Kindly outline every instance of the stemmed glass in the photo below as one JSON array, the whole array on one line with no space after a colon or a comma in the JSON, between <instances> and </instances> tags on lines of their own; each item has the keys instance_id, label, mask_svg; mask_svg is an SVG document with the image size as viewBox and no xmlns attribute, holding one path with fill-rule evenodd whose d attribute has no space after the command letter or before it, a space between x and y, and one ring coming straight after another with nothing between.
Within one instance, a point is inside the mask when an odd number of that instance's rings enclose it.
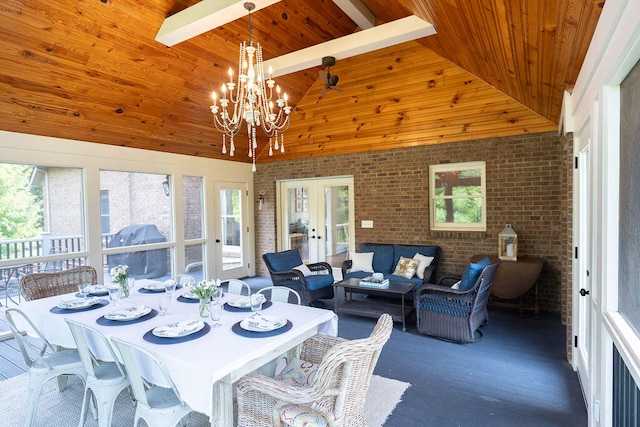
<instances>
[{"instance_id":1,"label":"stemmed glass","mask_svg":"<svg viewBox=\"0 0 640 427\"><path fill-rule=\"evenodd\" d=\"M118 301L120 297L120 290L119 286L110 286L109 288L108 286L109 297L112 302L113 302L114 306L118 306Z\"/></svg>"},{"instance_id":2,"label":"stemmed glass","mask_svg":"<svg viewBox=\"0 0 640 427\"><path fill-rule=\"evenodd\" d=\"M81 283L83 284L78 284L79 296L83 299L87 299L89 291L90 285L90 283Z\"/></svg>"},{"instance_id":3,"label":"stemmed glass","mask_svg":"<svg viewBox=\"0 0 640 427\"><path fill-rule=\"evenodd\" d=\"M224 295L223 290L220 286L212 296L212 301L210 304L210 313L213 327L217 327L222 326L222 323L220 322L222 314L222 299Z\"/></svg>"},{"instance_id":4,"label":"stemmed glass","mask_svg":"<svg viewBox=\"0 0 640 427\"><path fill-rule=\"evenodd\" d=\"M177 284L175 280L173 279L169 279L165 281L164 281L163 285L164 283L165 292L170 295L174 292L177 286Z\"/></svg>"}]
</instances>

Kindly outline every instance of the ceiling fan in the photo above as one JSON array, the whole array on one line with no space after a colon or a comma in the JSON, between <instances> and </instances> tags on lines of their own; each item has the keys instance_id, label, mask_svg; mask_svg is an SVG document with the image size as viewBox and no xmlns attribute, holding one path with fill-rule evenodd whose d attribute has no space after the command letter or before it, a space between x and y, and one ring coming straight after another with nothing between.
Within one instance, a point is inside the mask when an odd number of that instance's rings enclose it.
<instances>
[{"instance_id":1,"label":"ceiling fan","mask_svg":"<svg viewBox=\"0 0 640 427\"><path fill-rule=\"evenodd\" d=\"M339 78L337 75L331 75L330 71L330 67L335 65L335 57L330 56L322 57L322 65L326 67L326 70L319 70L319 76L324 84L320 97L322 97L326 94L327 90L331 89L338 92L342 92L342 90L336 86L338 82Z\"/></svg>"}]
</instances>

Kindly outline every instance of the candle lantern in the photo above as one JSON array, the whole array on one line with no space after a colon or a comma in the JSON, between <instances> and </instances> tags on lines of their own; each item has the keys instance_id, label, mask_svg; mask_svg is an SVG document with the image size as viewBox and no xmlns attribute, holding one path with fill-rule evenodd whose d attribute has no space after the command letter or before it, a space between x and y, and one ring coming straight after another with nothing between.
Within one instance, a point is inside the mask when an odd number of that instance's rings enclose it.
<instances>
[{"instance_id":1,"label":"candle lantern","mask_svg":"<svg viewBox=\"0 0 640 427\"><path fill-rule=\"evenodd\" d=\"M506 224L503 230L499 234L499 239L498 258L501 260L508 260L517 261L517 247L518 249L517 235L510 224Z\"/></svg>"}]
</instances>

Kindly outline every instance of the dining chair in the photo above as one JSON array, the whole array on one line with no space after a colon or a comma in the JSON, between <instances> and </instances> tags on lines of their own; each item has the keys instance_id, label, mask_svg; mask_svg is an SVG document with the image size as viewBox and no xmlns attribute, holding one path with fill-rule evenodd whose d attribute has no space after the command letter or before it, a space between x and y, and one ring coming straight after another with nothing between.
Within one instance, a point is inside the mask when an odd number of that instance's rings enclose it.
<instances>
[{"instance_id":1,"label":"dining chair","mask_svg":"<svg viewBox=\"0 0 640 427\"><path fill-rule=\"evenodd\" d=\"M185 287L189 285L195 285L196 283L195 278L192 276L188 274L176 274L169 279L175 281L177 285L181 285Z\"/></svg>"},{"instance_id":2,"label":"dining chair","mask_svg":"<svg viewBox=\"0 0 640 427\"><path fill-rule=\"evenodd\" d=\"M69 375L77 375L86 384L86 372L77 350L73 349L56 350L25 314L20 309L9 308L5 310L5 315L25 363L28 367L28 392L27 396L28 406L26 426L32 426L36 415L40 392L43 385L51 379ZM35 343L22 333L21 328L30 328L37 338L38 344ZM58 381L59 390L63 391L66 385L66 381Z\"/></svg>"},{"instance_id":3,"label":"dining chair","mask_svg":"<svg viewBox=\"0 0 640 427\"><path fill-rule=\"evenodd\" d=\"M192 410L190 406L183 401L171 377L163 365L155 356L144 349L115 337L110 338L120 353L126 370L131 380L131 387L137 404L133 426L138 427L140 420L144 420L148 426L164 426L173 427L179 422L184 425L183 420Z\"/></svg>"},{"instance_id":4,"label":"dining chair","mask_svg":"<svg viewBox=\"0 0 640 427\"><path fill-rule=\"evenodd\" d=\"M393 320L389 314L383 314L379 318L370 336L366 338L353 340L318 334L304 341L300 357L291 361L283 371L273 378L254 373L241 378L237 383L238 427L250 427L283 426L300 427L304 426L359 427L367 425L364 413L365 397L369 387L372 374L384 345L388 340L393 330Z\"/></svg>"},{"instance_id":5,"label":"dining chair","mask_svg":"<svg viewBox=\"0 0 640 427\"><path fill-rule=\"evenodd\" d=\"M289 303L292 296L296 300L296 304L301 305L301 298L298 292L290 288L283 286L272 286L259 289L257 293L265 295L265 297L269 297L270 300L280 302Z\"/></svg>"},{"instance_id":6,"label":"dining chair","mask_svg":"<svg viewBox=\"0 0 640 427\"><path fill-rule=\"evenodd\" d=\"M65 319L70 328L82 362L87 374L79 427L85 425L87 413L91 405L95 403L97 410L98 426L103 427L110 427L113 413L113 407L116 399L122 390L130 386L130 382L124 368L121 364L107 338L96 329L69 319Z\"/></svg>"},{"instance_id":7,"label":"dining chair","mask_svg":"<svg viewBox=\"0 0 640 427\"><path fill-rule=\"evenodd\" d=\"M227 293L230 294L243 295L243 291L246 289L247 295L251 295L251 289L249 285L245 282L241 280L237 279L230 279L226 281L228 283L227 288Z\"/></svg>"},{"instance_id":8,"label":"dining chair","mask_svg":"<svg viewBox=\"0 0 640 427\"><path fill-rule=\"evenodd\" d=\"M39 273L27 274L20 279L19 285L19 289L25 300L29 301L78 291L77 285L83 283L97 284L97 272L92 266L80 266L74 268L58 272L46 273Z\"/></svg>"}]
</instances>

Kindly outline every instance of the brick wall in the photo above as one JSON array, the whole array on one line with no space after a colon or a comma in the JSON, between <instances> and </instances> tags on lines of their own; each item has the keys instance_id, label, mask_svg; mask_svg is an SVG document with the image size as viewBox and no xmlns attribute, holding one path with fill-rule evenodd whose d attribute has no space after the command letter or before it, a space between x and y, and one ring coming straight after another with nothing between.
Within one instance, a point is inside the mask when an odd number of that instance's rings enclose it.
<instances>
[{"instance_id":1,"label":"brick wall","mask_svg":"<svg viewBox=\"0 0 640 427\"><path fill-rule=\"evenodd\" d=\"M539 282L541 310L562 312L563 321L567 321L566 304L567 273L571 261L567 259L568 213L570 197L571 155L555 133L537 134L352 154L259 164L254 179L254 194L265 193L265 207L255 211L257 275L269 275L261 258L263 253L276 250L276 236L275 197L277 180L350 175L354 176L355 225L356 248L362 242L425 244L438 244L443 250L439 274L461 274L472 254L497 254L498 234L506 223L511 223L518 234L519 255L541 256L547 261ZM447 232L430 232L429 225L428 165L432 164L477 161L486 161L487 195L487 233ZM373 229L360 229L361 220L373 220Z\"/></svg>"}]
</instances>

